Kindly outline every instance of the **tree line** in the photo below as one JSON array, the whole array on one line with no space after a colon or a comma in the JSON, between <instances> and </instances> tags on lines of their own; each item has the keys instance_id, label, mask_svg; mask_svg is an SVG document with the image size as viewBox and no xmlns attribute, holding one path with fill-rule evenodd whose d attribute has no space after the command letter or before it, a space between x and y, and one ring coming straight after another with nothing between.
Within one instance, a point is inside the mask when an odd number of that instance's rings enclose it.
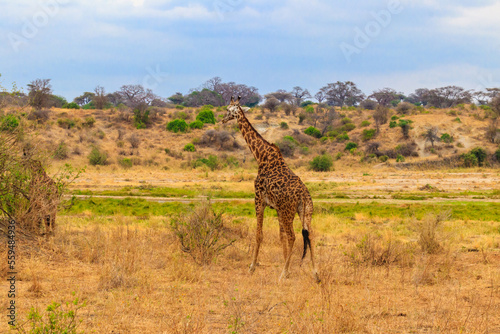
<instances>
[{"instance_id":1,"label":"tree line","mask_svg":"<svg viewBox=\"0 0 500 334\"><path fill-rule=\"evenodd\" d=\"M141 85L122 85L118 91L108 93L103 86L98 86L91 92L86 92L69 102L63 97L53 94L50 79L37 79L30 82L27 86L27 94L15 89L10 93L0 86L0 106L8 104L27 104L37 109L56 107L96 109L104 109L112 107L126 106L135 111L143 112L150 107L164 107L170 104L192 107L197 107L205 105L221 106L229 104L231 96L241 96L241 103L249 107L258 106L262 101L262 106L272 112L281 107L287 111L313 103L312 99L316 100L319 105L342 107L358 106L366 109L375 110L378 105L385 107L394 107L403 102L419 106L441 108L447 108L462 104L475 103L481 105L487 104L500 94L500 88L487 88L483 91L468 90L458 86L449 86L431 89L425 88L420 88L408 95L391 88L378 89L367 95L360 90L355 83L349 81L328 83L313 95L307 90L297 85L289 91L282 89L261 96L256 87L230 82L223 82L219 76L210 79L197 88L191 89L186 95L178 92L166 98L158 96L152 90Z\"/></svg>"}]
</instances>

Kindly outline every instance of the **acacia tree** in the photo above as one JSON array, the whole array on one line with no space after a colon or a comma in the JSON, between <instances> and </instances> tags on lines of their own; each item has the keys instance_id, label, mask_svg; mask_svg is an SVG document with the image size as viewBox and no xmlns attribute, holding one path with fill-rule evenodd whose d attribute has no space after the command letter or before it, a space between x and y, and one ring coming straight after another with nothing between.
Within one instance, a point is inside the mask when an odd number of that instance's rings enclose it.
<instances>
[{"instance_id":1,"label":"acacia tree","mask_svg":"<svg viewBox=\"0 0 500 334\"><path fill-rule=\"evenodd\" d=\"M433 147L434 147L434 143L435 141L439 141L438 130L438 128L436 127L429 127L426 131L424 135L426 141L430 141L432 146Z\"/></svg>"},{"instance_id":2,"label":"acacia tree","mask_svg":"<svg viewBox=\"0 0 500 334\"><path fill-rule=\"evenodd\" d=\"M392 102L390 101L396 100L399 96L403 95L401 93L397 93L394 89L390 88L385 88L375 91L369 96L367 97L375 99L378 103L378 104L383 106L386 107Z\"/></svg>"},{"instance_id":3,"label":"acacia tree","mask_svg":"<svg viewBox=\"0 0 500 334\"><path fill-rule=\"evenodd\" d=\"M123 85L119 92L123 99L125 104L133 110L137 110L142 113L151 105L152 101L158 98L151 89L146 89L141 85Z\"/></svg>"},{"instance_id":4,"label":"acacia tree","mask_svg":"<svg viewBox=\"0 0 500 334\"><path fill-rule=\"evenodd\" d=\"M103 87L99 86L97 86L94 90L94 95L92 100L96 109L104 109L104 108L108 102L107 96Z\"/></svg>"},{"instance_id":5,"label":"acacia tree","mask_svg":"<svg viewBox=\"0 0 500 334\"><path fill-rule=\"evenodd\" d=\"M230 82L224 83L220 77L215 77L210 79L202 85L202 87L218 94L223 98L223 104L228 104L232 97L240 96L240 104L250 107L257 105L261 100L261 96L260 96L256 87L244 85L245 84L237 84L234 82Z\"/></svg>"},{"instance_id":6,"label":"acacia tree","mask_svg":"<svg viewBox=\"0 0 500 334\"><path fill-rule=\"evenodd\" d=\"M342 107L346 104L351 105L355 105L364 99L365 95L361 92L353 82L349 81L342 82L338 81L335 83L330 83L320 89L323 93L327 101L328 105Z\"/></svg>"},{"instance_id":7,"label":"acacia tree","mask_svg":"<svg viewBox=\"0 0 500 334\"><path fill-rule=\"evenodd\" d=\"M32 106L37 110L41 109L48 106L51 100L52 90L50 83L50 79L37 79L30 82L27 86L29 91L28 95L29 103Z\"/></svg>"},{"instance_id":8,"label":"acacia tree","mask_svg":"<svg viewBox=\"0 0 500 334\"><path fill-rule=\"evenodd\" d=\"M270 96L266 101L263 106L265 108L272 112L276 111L278 107L280 104L279 100L272 96Z\"/></svg>"},{"instance_id":9,"label":"acacia tree","mask_svg":"<svg viewBox=\"0 0 500 334\"><path fill-rule=\"evenodd\" d=\"M280 103L288 102L292 102L294 97L293 96L292 94L282 89L280 89L275 92L269 93L265 95L266 100L267 99L273 97L277 99Z\"/></svg>"},{"instance_id":10,"label":"acacia tree","mask_svg":"<svg viewBox=\"0 0 500 334\"><path fill-rule=\"evenodd\" d=\"M95 94L91 92L84 92L84 94L75 98L74 98L73 102L77 103L79 106L83 106L89 103L93 100Z\"/></svg>"},{"instance_id":11,"label":"acacia tree","mask_svg":"<svg viewBox=\"0 0 500 334\"><path fill-rule=\"evenodd\" d=\"M295 86L290 93L293 97L293 103L294 101L295 105L300 106L300 105L305 98L309 98L312 96L311 95L307 89L304 89L299 86Z\"/></svg>"},{"instance_id":12,"label":"acacia tree","mask_svg":"<svg viewBox=\"0 0 500 334\"><path fill-rule=\"evenodd\" d=\"M429 104L435 107L440 108L447 108L452 107L458 104L465 103L471 103L473 95L471 90L465 90L464 88L457 86L446 86L429 90L425 96Z\"/></svg>"}]
</instances>

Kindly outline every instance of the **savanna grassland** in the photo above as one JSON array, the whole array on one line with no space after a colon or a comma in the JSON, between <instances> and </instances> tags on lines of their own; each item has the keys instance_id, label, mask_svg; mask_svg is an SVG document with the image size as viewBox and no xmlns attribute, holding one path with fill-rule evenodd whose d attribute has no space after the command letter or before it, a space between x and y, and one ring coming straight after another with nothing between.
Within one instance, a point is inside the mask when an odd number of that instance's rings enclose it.
<instances>
[{"instance_id":1,"label":"savanna grassland","mask_svg":"<svg viewBox=\"0 0 500 334\"><path fill-rule=\"evenodd\" d=\"M308 186L315 206L313 221L315 255L321 281L318 285L311 274L309 257L300 260L303 251L300 220L295 218L296 238L289 279L279 281L283 259L275 210L265 209L264 237L255 274L248 273L255 236L255 211L253 205L253 182L257 167L234 125L223 126L218 123L184 133L166 132L166 123L183 116L194 121L196 110L165 110L148 129L136 129L116 112L52 110L48 119L35 126L40 145L60 156L50 160L52 174L66 162L85 170L68 189L65 203L59 211L56 236L18 241L17 318L28 333L34 321L27 320L31 307L47 322L49 313L67 316L55 319L59 325L69 327L73 318L80 332L106 333L500 333L500 171L493 155L498 146L485 141L482 133L487 123L481 110L429 110L404 116L413 121L408 140L401 137L401 128L382 125L376 138L379 152L402 155L401 144L414 147L402 162L365 152L370 140L363 140L363 130L371 120L370 111L347 110L336 126L355 125L349 132L349 140L310 138L302 133L310 121L300 124L296 116L278 113L271 116L252 110L248 116L267 140L277 142L290 135L297 143L287 161ZM209 221L211 242L181 247L180 236L193 221ZM480 145L489 153L484 165L466 168L458 156ZM437 125L455 140L431 144L422 136L428 124ZM314 155L332 155L333 168L327 172L310 171L309 164ZM95 147L106 153L107 163L93 165L88 161ZM203 138L207 130L228 131L227 140ZM7 263L2 261L0 291L7 290ZM52 302L63 303L55 312L46 310ZM357 148L346 150L346 142L357 142ZM0 330L9 332L6 321L1 321ZM9 301L2 297L0 307L5 310ZM190 143L196 151L183 150ZM213 112L218 120L222 110ZM74 122L66 127L64 119Z\"/></svg>"}]
</instances>

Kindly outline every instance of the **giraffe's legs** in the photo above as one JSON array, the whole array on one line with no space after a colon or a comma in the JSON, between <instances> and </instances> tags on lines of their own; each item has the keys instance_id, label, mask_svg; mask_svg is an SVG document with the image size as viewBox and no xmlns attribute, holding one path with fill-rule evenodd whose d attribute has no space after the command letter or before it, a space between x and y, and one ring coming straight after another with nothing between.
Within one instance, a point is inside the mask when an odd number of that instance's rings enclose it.
<instances>
[{"instance_id":1,"label":"giraffe's legs","mask_svg":"<svg viewBox=\"0 0 500 334\"><path fill-rule=\"evenodd\" d=\"M313 242L313 232L311 229L312 211L313 210L308 207L307 206L306 212L299 212L299 216L302 222L303 226L308 228L308 232L307 236L309 239L309 248L313 274L315 279L318 283L321 282L318 273L315 263L314 259ZM307 247L307 245L305 242L304 246Z\"/></svg>"},{"instance_id":2,"label":"giraffe's legs","mask_svg":"<svg viewBox=\"0 0 500 334\"><path fill-rule=\"evenodd\" d=\"M321 282L314 260L313 244L313 240L312 231L309 231L310 247L310 256L312 267L313 274L315 279L317 283L319 283Z\"/></svg>"},{"instance_id":3,"label":"giraffe's legs","mask_svg":"<svg viewBox=\"0 0 500 334\"><path fill-rule=\"evenodd\" d=\"M287 249L285 258L285 262L282 274L281 275L280 280L289 277L289 267L292 254L293 247L295 240L295 234L293 228L293 220L295 213L292 215L287 215L284 217L282 223L280 220L280 231L283 227L286 236L286 240L282 240L282 244L284 248L286 247Z\"/></svg>"},{"instance_id":4,"label":"giraffe's legs","mask_svg":"<svg viewBox=\"0 0 500 334\"><path fill-rule=\"evenodd\" d=\"M256 237L256 244L255 248L252 262L249 269L250 273L253 273L257 264L257 260L260 247L261 243L263 239L263 222L265 205L262 198L263 197L256 193L255 204L256 214L257 218Z\"/></svg>"}]
</instances>

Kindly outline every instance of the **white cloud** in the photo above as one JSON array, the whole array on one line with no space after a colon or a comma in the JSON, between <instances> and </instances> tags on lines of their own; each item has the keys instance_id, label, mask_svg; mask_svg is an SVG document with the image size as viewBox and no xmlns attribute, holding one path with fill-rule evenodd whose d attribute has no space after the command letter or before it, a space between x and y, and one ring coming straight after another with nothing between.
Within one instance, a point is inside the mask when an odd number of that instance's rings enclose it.
<instances>
[{"instance_id":1,"label":"white cloud","mask_svg":"<svg viewBox=\"0 0 500 334\"><path fill-rule=\"evenodd\" d=\"M500 3L498 2L486 6L478 7L460 7L455 11L453 16L449 16L444 18L441 23L444 29L453 33L480 36L485 36L492 37L498 41L500 37L499 33L500 27L500 20L498 20L498 15L500 12Z\"/></svg>"}]
</instances>

